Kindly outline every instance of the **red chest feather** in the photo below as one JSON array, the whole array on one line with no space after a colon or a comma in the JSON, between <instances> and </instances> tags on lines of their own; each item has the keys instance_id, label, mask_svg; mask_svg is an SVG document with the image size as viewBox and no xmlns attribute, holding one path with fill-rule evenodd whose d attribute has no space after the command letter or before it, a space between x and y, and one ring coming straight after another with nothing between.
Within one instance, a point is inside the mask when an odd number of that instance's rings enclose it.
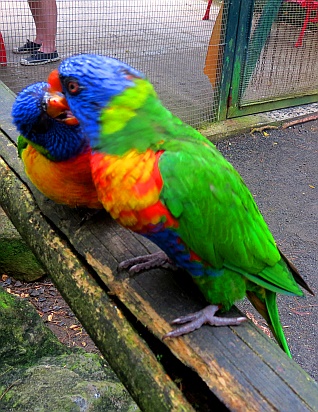
<instances>
[{"instance_id":1,"label":"red chest feather","mask_svg":"<svg viewBox=\"0 0 318 412\"><path fill-rule=\"evenodd\" d=\"M171 225L175 224L174 220L170 213L160 201L160 194L163 183L158 166L158 162L162 152L155 152L148 150L144 153L139 153L134 150L132 150L123 156L107 155L96 153L92 154L92 169L93 179L97 189L101 201L108 212L122 225L129 228L134 231L143 232L148 225L155 225L161 222L167 222Z\"/></svg>"}]
</instances>

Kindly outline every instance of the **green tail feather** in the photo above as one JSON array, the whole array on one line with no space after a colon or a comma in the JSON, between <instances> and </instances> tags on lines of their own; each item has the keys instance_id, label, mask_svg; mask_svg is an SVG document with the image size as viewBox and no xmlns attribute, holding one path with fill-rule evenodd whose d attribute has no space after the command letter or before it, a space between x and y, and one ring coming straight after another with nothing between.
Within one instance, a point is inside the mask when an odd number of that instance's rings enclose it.
<instances>
[{"instance_id":1,"label":"green tail feather","mask_svg":"<svg viewBox=\"0 0 318 412\"><path fill-rule=\"evenodd\" d=\"M290 358L292 358L285 336L283 330L280 320L276 300L276 293L272 292L273 291L266 290L265 301L268 313L270 318L271 323L269 326L278 343Z\"/></svg>"},{"instance_id":2,"label":"green tail feather","mask_svg":"<svg viewBox=\"0 0 318 412\"><path fill-rule=\"evenodd\" d=\"M247 296L250 301L256 309L266 321L273 334L279 345L286 353L290 358L292 358L285 336L283 330L280 320L276 300L276 293L269 290L262 289L262 296L256 292L247 291Z\"/></svg>"}]
</instances>

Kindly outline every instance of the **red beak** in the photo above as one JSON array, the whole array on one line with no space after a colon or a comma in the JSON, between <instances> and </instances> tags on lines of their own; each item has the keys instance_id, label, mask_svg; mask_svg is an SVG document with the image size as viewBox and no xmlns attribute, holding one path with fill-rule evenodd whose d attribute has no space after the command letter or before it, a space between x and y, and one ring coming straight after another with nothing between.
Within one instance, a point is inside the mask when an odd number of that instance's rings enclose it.
<instances>
[{"instance_id":1,"label":"red beak","mask_svg":"<svg viewBox=\"0 0 318 412\"><path fill-rule=\"evenodd\" d=\"M58 70L56 69L49 74L47 82L49 83L53 91L62 92L62 85L59 78Z\"/></svg>"},{"instance_id":2,"label":"red beak","mask_svg":"<svg viewBox=\"0 0 318 412\"><path fill-rule=\"evenodd\" d=\"M57 69L50 73L48 78L48 82L51 86L49 90L46 95L46 104L47 108L46 111L49 116L68 125L78 125L79 123L75 116L73 115L71 111L64 95L62 92L62 85L60 81Z\"/></svg>"}]
</instances>

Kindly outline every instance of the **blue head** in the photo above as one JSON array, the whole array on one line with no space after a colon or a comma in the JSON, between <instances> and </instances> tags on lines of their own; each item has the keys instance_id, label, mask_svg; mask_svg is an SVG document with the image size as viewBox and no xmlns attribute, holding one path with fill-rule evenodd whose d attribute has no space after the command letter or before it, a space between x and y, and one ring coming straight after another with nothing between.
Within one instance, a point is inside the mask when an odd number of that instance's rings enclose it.
<instances>
[{"instance_id":1,"label":"blue head","mask_svg":"<svg viewBox=\"0 0 318 412\"><path fill-rule=\"evenodd\" d=\"M140 78L146 78L143 74L126 64L116 59L103 56L87 54L83 54L68 58L61 63L58 70L64 93L71 110L79 121L86 135L89 136L92 146L98 141L99 133L99 117L101 112L109 103L112 98L130 87L134 87L133 79Z\"/></svg>"},{"instance_id":2,"label":"blue head","mask_svg":"<svg viewBox=\"0 0 318 412\"><path fill-rule=\"evenodd\" d=\"M79 125L77 124L70 125L68 121L66 111L64 111L60 119L57 112L52 118L49 108L51 96L51 88L49 84L44 82L40 82L31 85L22 90L18 95L13 106L12 111L13 123L24 137L40 151L48 157L53 160L59 161L66 160L78 154L87 146L87 142Z\"/></svg>"}]
</instances>

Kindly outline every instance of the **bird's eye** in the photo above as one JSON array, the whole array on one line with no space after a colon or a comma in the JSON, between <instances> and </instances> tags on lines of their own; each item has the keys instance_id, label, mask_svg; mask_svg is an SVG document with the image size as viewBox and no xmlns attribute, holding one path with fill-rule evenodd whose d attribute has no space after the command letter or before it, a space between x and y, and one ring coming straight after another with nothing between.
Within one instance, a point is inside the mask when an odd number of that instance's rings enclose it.
<instances>
[{"instance_id":1,"label":"bird's eye","mask_svg":"<svg viewBox=\"0 0 318 412\"><path fill-rule=\"evenodd\" d=\"M41 107L43 111L47 111L47 101L42 101L41 103Z\"/></svg>"},{"instance_id":2,"label":"bird's eye","mask_svg":"<svg viewBox=\"0 0 318 412\"><path fill-rule=\"evenodd\" d=\"M79 82L73 81L69 81L67 85L67 89L70 94L75 95L79 93L81 89L81 88L78 83Z\"/></svg>"}]
</instances>

